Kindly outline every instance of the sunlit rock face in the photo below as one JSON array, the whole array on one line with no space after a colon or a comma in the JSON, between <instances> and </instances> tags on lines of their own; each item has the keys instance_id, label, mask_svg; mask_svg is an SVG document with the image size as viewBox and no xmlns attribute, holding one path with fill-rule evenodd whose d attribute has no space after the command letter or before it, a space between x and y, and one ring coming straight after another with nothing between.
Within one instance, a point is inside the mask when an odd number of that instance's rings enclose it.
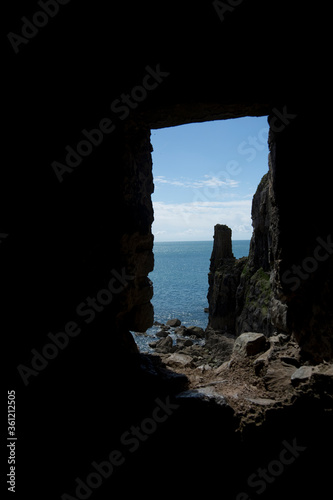
<instances>
[{"instance_id":1,"label":"sunlit rock face","mask_svg":"<svg viewBox=\"0 0 333 500\"><path fill-rule=\"evenodd\" d=\"M327 185L316 176L309 178L302 169L302 163L307 165L314 152L300 147L306 136L311 144L319 140L297 113L289 113L284 125L281 121L277 131L276 110L269 118L271 126L269 135L269 171L262 179L253 198L252 209L253 232L248 259L241 259L233 262L231 257L223 260L215 258L218 253L218 244L212 255L214 263L209 274L209 291L208 296L210 307L209 323L211 327L228 331L237 335L247 331L261 332L268 336L278 332L284 332L294 337L300 345L303 355L317 362L333 357L332 316L328 304L333 303L332 276L333 255L331 226L328 220L329 216ZM312 212L317 212L318 224L314 221Z\"/></svg>"},{"instance_id":2,"label":"sunlit rock face","mask_svg":"<svg viewBox=\"0 0 333 500\"><path fill-rule=\"evenodd\" d=\"M271 306L273 295L270 279L271 239L270 227L271 215L269 193L269 174L265 174L253 198L252 211L253 231L248 258L235 259L231 250L231 229L221 225L216 225L214 235L214 245L212 253L209 280L208 300L209 304L209 327L227 332L237 336L244 332L253 331L263 333L268 336L273 333L276 327L272 325Z\"/></svg>"}]
</instances>

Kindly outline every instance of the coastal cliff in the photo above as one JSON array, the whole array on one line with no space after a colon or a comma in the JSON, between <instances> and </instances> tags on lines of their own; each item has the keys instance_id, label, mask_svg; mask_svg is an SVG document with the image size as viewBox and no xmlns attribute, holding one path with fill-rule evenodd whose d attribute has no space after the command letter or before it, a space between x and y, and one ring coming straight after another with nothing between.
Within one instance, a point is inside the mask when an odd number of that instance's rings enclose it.
<instances>
[{"instance_id":1,"label":"coastal cliff","mask_svg":"<svg viewBox=\"0 0 333 500\"><path fill-rule=\"evenodd\" d=\"M214 229L214 245L210 263L208 300L209 304L209 328L233 334L237 336L244 332L253 331L263 333L268 337L278 330L283 331L282 325L278 326L272 322L276 315L276 304L274 300L272 284L272 263L271 248L274 213L270 195L270 176L268 172L262 179L253 198L252 207L252 215L253 233L251 241L249 254L248 258L235 259L232 253L231 246L232 231L225 225L216 225Z\"/></svg>"}]
</instances>

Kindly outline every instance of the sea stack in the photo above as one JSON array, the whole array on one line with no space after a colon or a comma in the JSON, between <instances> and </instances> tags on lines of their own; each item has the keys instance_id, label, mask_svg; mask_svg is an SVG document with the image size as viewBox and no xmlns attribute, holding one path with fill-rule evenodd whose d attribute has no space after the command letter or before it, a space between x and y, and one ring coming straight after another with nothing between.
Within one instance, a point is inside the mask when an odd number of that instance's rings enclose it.
<instances>
[{"instance_id":1,"label":"sea stack","mask_svg":"<svg viewBox=\"0 0 333 500\"><path fill-rule=\"evenodd\" d=\"M210 267L210 271L213 272L219 267L224 259L235 259L235 258L232 252L232 230L226 225L216 224L214 228L214 243L211 258Z\"/></svg>"},{"instance_id":2,"label":"sea stack","mask_svg":"<svg viewBox=\"0 0 333 500\"><path fill-rule=\"evenodd\" d=\"M209 328L221 330L235 335L236 319L236 293L240 280L240 275L244 266L235 265L236 261L232 251L232 230L226 225L217 224L214 228L214 243L211 257L210 270L208 277L209 285L208 295L207 295L209 306Z\"/></svg>"}]
</instances>

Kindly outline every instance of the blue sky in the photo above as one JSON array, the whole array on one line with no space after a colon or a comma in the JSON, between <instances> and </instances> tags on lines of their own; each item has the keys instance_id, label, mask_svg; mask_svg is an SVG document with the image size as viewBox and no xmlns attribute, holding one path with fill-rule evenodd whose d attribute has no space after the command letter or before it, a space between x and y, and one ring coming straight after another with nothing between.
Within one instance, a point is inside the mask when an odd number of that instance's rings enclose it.
<instances>
[{"instance_id":1,"label":"blue sky","mask_svg":"<svg viewBox=\"0 0 333 500\"><path fill-rule=\"evenodd\" d=\"M251 215L252 198L262 177L268 170L268 128L267 117L245 117L243 118L190 124L151 131L151 140L154 150L152 154L155 191L152 198L155 218L152 229L156 241L201 241L212 240L215 223L226 224L232 229L234 240L250 239L252 234Z\"/></svg>"}]
</instances>

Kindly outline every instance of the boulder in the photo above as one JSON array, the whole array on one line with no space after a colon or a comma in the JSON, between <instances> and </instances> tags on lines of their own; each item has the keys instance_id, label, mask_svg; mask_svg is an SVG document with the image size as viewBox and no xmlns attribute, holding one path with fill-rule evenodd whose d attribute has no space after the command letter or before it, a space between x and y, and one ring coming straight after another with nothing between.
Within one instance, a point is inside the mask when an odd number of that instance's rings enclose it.
<instances>
[{"instance_id":1,"label":"boulder","mask_svg":"<svg viewBox=\"0 0 333 500\"><path fill-rule=\"evenodd\" d=\"M233 349L233 354L237 354L243 356L243 357L255 355L263 351L265 351L266 347L266 338L263 334L257 333L247 332L249 333L244 333L239 336L236 340Z\"/></svg>"},{"instance_id":2,"label":"boulder","mask_svg":"<svg viewBox=\"0 0 333 500\"><path fill-rule=\"evenodd\" d=\"M156 348L155 346L156 352L163 353L169 353L173 345L173 341L171 337L169 336L165 337L167 338L162 338L161 340L156 343Z\"/></svg>"},{"instance_id":3,"label":"boulder","mask_svg":"<svg viewBox=\"0 0 333 500\"><path fill-rule=\"evenodd\" d=\"M203 338L205 337L205 333L203 329L201 327L195 326L190 326L186 328L186 334L189 335L193 335L199 338Z\"/></svg>"},{"instance_id":4,"label":"boulder","mask_svg":"<svg viewBox=\"0 0 333 500\"><path fill-rule=\"evenodd\" d=\"M325 388L327 391L331 391L333 386L333 365L323 364L315 366L302 366L299 368L292 374L291 379L293 386L297 386L303 383L315 383L319 387Z\"/></svg>"},{"instance_id":5,"label":"boulder","mask_svg":"<svg viewBox=\"0 0 333 500\"><path fill-rule=\"evenodd\" d=\"M262 370L268 366L269 362L271 359L274 352L274 347L270 347L270 349L266 351L256 358L254 362L253 363L256 375L258 376Z\"/></svg>"},{"instance_id":6,"label":"boulder","mask_svg":"<svg viewBox=\"0 0 333 500\"><path fill-rule=\"evenodd\" d=\"M209 350L209 352L215 359L219 361L219 365L220 364L230 359L232 355L234 343L235 341L234 337L209 331L206 339L205 348Z\"/></svg>"},{"instance_id":7,"label":"boulder","mask_svg":"<svg viewBox=\"0 0 333 500\"><path fill-rule=\"evenodd\" d=\"M156 335L158 337L164 338L168 336L168 331L162 328L162 329L157 332Z\"/></svg>"},{"instance_id":8,"label":"boulder","mask_svg":"<svg viewBox=\"0 0 333 500\"><path fill-rule=\"evenodd\" d=\"M302 366L296 370L291 376L291 381L294 386L296 386L301 383L304 382L308 382L310 379L313 373L314 368L311 366Z\"/></svg>"},{"instance_id":9,"label":"boulder","mask_svg":"<svg viewBox=\"0 0 333 500\"><path fill-rule=\"evenodd\" d=\"M192 364L192 357L187 355L178 353L176 353L178 352L170 354L170 355L165 361L166 365L172 367L183 367L190 367Z\"/></svg>"},{"instance_id":10,"label":"boulder","mask_svg":"<svg viewBox=\"0 0 333 500\"><path fill-rule=\"evenodd\" d=\"M316 394L324 392L329 395L329 399L331 400L331 396L333 393L333 364L328 364L324 363L315 367L315 369L312 375L312 379L314 384L315 384L315 388ZM332 405L332 400L329 404Z\"/></svg>"},{"instance_id":11,"label":"boulder","mask_svg":"<svg viewBox=\"0 0 333 500\"><path fill-rule=\"evenodd\" d=\"M188 347L193 345L193 341L190 339L181 339L177 338L177 345L180 347Z\"/></svg>"},{"instance_id":12,"label":"boulder","mask_svg":"<svg viewBox=\"0 0 333 500\"><path fill-rule=\"evenodd\" d=\"M177 327L181 325L181 321L180 320L176 318L177 319L171 319L166 322L166 325L172 327Z\"/></svg>"},{"instance_id":13,"label":"boulder","mask_svg":"<svg viewBox=\"0 0 333 500\"><path fill-rule=\"evenodd\" d=\"M187 330L185 326L179 326L181 327L176 327L174 331L177 335L187 335Z\"/></svg>"},{"instance_id":14,"label":"boulder","mask_svg":"<svg viewBox=\"0 0 333 500\"><path fill-rule=\"evenodd\" d=\"M281 360L278 360L270 362L266 374L263 378L265 386L267 390L276 391L282 391L284 392L292 387L291 384L291 378L294 372L297 370L295 366L282 363Z\"/></svg>"}]
</instances>

